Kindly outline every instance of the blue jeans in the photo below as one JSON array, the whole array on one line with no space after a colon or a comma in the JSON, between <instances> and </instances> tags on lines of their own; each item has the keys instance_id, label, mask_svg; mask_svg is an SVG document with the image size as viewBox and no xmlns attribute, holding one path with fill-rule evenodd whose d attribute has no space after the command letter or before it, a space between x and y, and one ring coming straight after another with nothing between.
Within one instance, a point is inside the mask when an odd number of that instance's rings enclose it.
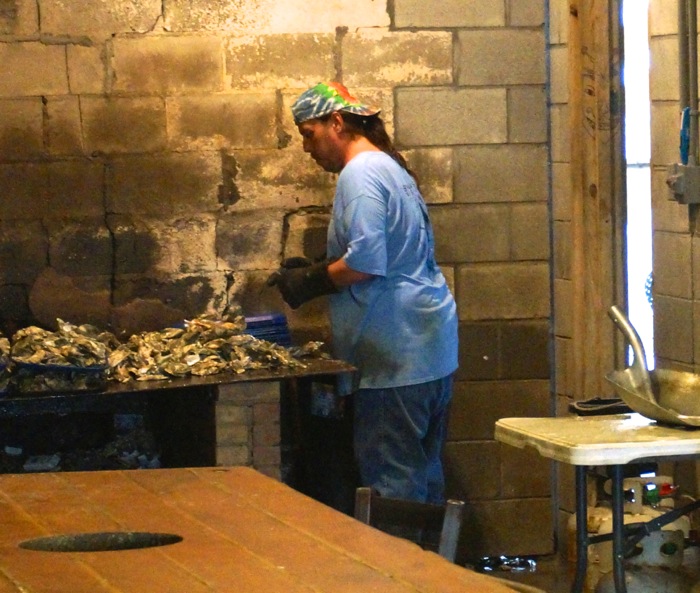
<instances>
[{"instance_id":1,"label":"blue jeans","mask_svg":"<svg viewBox=\"0 0 700 593\"><path fill-rule=\"evenodd\" d=\"M452 375L441 379L422 384L386 389L361 389L354 394L354 448L362 485L374 487L381 495L440 504L444 502L444 478L441 455L446 435L448 412L452 389Z\"/></svg>"}]
</instances>

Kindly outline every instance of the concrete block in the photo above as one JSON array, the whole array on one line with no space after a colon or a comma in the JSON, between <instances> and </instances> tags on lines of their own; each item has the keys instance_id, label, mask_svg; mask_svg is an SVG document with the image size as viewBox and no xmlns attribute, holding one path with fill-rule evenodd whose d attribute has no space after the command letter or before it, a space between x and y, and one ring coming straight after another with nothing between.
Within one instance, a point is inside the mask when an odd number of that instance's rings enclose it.
<instances>
[{"instance_id":1,"label":"concrete block","mask_svg":"<svg viewBox=\"0 0 700 593\"><path fill-rule=\"evenodd\" d=\"M75 276L109 276L112 272L112 245L111 236L102 219L62 220L55 219L49 222L50 259L52 266L59 275L70 277Z\"/></svg>"},{"instance_id":2,"label":"concrete block","mask_svg":"<svg viewBox=\"0 0 700 593\"><path fill-rule=\"evenodd\" d=\"M505 555L512 556L553 554L554 549L552 507L550 497L535 498L507 499L509 500L474 502L469 521L470 526L460 544L460 549L466 549L474 562L484 556Z\"/></svg>"},{"instance_id":3,"label":"concrete block","mask_svg":"<svg viewBox=\"0 0 700 593\"><path fill-rule=\"evenodd\" d=\"M458 499L469 500L471 505L474 501L494 499L498 497L500 491L499 474L491 469L499 466L498 451L498 444L494 442L447 442L444 448L443 457L446 465L450 466L450 471L446 478L446 491L459 493Z\"/></svg>"},{"instance_id":4,"label":"concrete block","mask_svg":"<svg viewBox=\"0 0 700 593\"><path fill-rule=\"evenodd\" d=\"M409 167L416 175L421 193L428 204L448 203L453 201L453 173L454 165L453 150L449 148L427 148L403 151L403 155L407 162Z\"/></svg>"},{"instance_id":5,"label":"concrete block","mask_svg":"<svg viewBox=\"0 0 700 593\"><path fill-rule=\"evenodd\" d=\"M654 235L653 264L654 276L654 293L666 296L677 297L683 299L691 299L694 293L693 288L694 269L692 264L694 260L692 253L700 244L688 234L657 232ZM700 277L696 283L700 285Z\"/></svg>"},{"instance_id":6,"label":"concrete block","mask_svg":"<svg viewBox=\"0 0 700 593\"><path fill-rule=\"evenodd\" d=\"M38 324L47 327L55 327L57 318L76 323L88 323L101 327L109 327L110 317L110 294L111 276L88 276L64 275L52 268L47 267L40 273L30 289L29 302L31 312Z\"/></svg>"},{"instance_id":7,"label":"concrete block","mask_svg":"<svg viewBox=\"0 0 700 593\"><path fill-rule=\"evenodd\" d=\"M549 266L545 263L502 263L496 264L469 265L458 268L457 289L460 299L460 318L468 320L549 318L550 313L549 276Z\"/></svg>"},{"instance_id":8,"label":"concrete block","mask_svg":"<svg viewBox=\"0 0 700 593\"><path fill-rule=\"evenodd\" d=\"M555 375L555 393L564 396L573 396L573 357L572 340L568 338L564 338L556 337L554 343Z\"/></svg>"},{"instance_id":9,"label":"concrete block","mask_svg":"<svg viewBox=\"0 0 700 593\"><path fill-rule=\"evenodd\" d=\"M653 213L652 224L654 231L663 231L683 233L688 232L690 228L689 224L690 220L688 207L678 203L673 197L673 194L667 184L668 173L665 167L664 169L655 169L651 171L651 177L652 209Z\"/></svg>"},{"instance_id":10,"label":"concrete block","mask_svg":"<svg viewBox=\"0 0 700 593\"><path fill-rule=\"evenodd\" d=\"M513 143L546 143L548 138L548 109L546 92L544 86L521 86L510 88L508 92L508 133L509 141Z\"/></svg>"},{"instance_id":11,"label":"concrete block","mask_svg":"<svg viewBox=\"0 0 700 593\"><path fill-rule=\"evenodd\" d=\"M217 424L235 424L248 426L252 426L252 410L250 406L230 403L225 399L224 400L218 399L215 412ZM230 384L234 387L236 385Z\"/></svg>"},{"instance_id":12,"label":"concrete block","mask_svg":"<svg viewBox=\"0 0 700 593\"><path fill-rule=\"evenodd\" d=\"M544 35L541 30L504 29L500 30L463 30L458 32L458 43L455 60L458 72L457 83L463 85L544 84L546 80L545 65L545 48Z\"/></svg>"},{"instance_id":13,"label":"concrete block","mask_svg":"<svg viewBox=\"0 0 700 593\"><path fill-rule=\"evenodd\" d=\"M163 100L155 97L113 98L83 97L80 102L83 121L83 137L86 150L90 153L154 152L163 150L167 144L165 106Z\"/></svg>"},{"instance_id":14,"label":"concrete block","mask_svg":"<svg viewBox=\"0 0 700 593\"><path fill-rule=\"evenodd\" d=\"M39 220L25 221L11 221L0 217L0 285L13 284L26 284L31 285L34 279L48 263L48 239L46 230Z\"/></svg>"},{"instance_id":15,"label":"concrete block","mask_svg":"<svg viewBox=\"0 0 700 593\"><path fill-rule=\"evenodd\" d=\"M571 168L569 163L552 163L551 167L552 181L552 215L554 220L570 221L572 217L571 175Z\"/></svg>"},{"instance_id":16,"label":"concrete block","mask_svg":"<svg viewBox=\"0 0 700 593\"><path fill-rule=\"evenodd\" d=\"M530 380L526 381L457 381L454 386L447 441L466 441L489 440L494 439L494 425L497 420L504 417L536 417L549 415L549 400L550 396L548 380Z\"/></svg>"},{"instance_id":17,"label":"concrete block","mask_svg":"<svg viewBox=\"0 0 700 593\"><path fill-rule=\"evenodd\" d=\"M509 222L509 209L501 205L481 204L465 206L435 206L430 209L431 218L434 228L437 258L441 261L456 262L504 261L510 259Z\"/></svg>"},{"instance_id":18,"label":"concrete block","mask_svg":"<svg viewBox=\"0 0 700 593\"><path fill-rule=\"evenodd\" d=\"M459 367L456 373L456 381L487 381L499 379L499 342L500 338L499 327L498 323L477 323L459 322ZM461 306L462 298L458 291L456 295L460 317L463 307Z\"/></svg>"},{"instance_id":19,"label":"concrete block","mask_svg":"<svg viewBox=\"0 0 700 593\"><path fill-rule=\"evenodd\" d=\"M572 338L573 334L573 326L570 312L573 310L573 280L557 278L553 280L554 290L554 324L555 334L561 337Z\"/></svg>"},{"instance_id":20,"label":"concrete block","mask_svg":"<svg viewBox=\"0 0 700 593\"><path fill-rule=\"evenodd\" d=\"M549 4L549 36L551 45L562 44L566 44L568 41L570 10L570 2L567 0L552 0Z\"/></svg>"},{"instance_id":21,"label":"concrete block","mask_svg":"<svg viewBox=\"0 0 700 593\"><path fill-rule=\"evenodd\" d=\"M58 161L47 164L48 175L47 208L43 217L53 219L71 217L104 217L104 167L101 162L84 159L80 160Z\"/></svg>"},{"instance_id":22,"label":"concrete block","mask_svg":"<svg viewBox=\"0 0 700 593\"><path fill-rule=\"evenodd\" d=\"M25 327L34 323L34 319L29 308L27 290L28 292L28 285L11 284L5 285L0 284L0 318L2 321L0 328L5 334L11 336L20 328ZM25 277L25 280L30 282L34 279Z\"/></svg>"},{"instance_id":23,"label":"concrete block","mask_svg":"<svg viewBox=\"0 0 700 593\"><path fill-rule=\"evenodd\" d=\"M64 0L60 2L51 2L41 6L41 31L47 35L60 36L69 31L76 37L83 36L98 40L105 40L116 34L125 33L146 33L154 29L161 15L162 5L160 0L145 0L135 3L128 0L119 0L109 3L98 0Z\"/></svg>"},{"instance_id":24,"label":"concrete block","mask_svg":"<svg viewBox=\"0 0 700 593\"><path fill-rule=\"evenodd\" d=\"M668 35L678 34L678 2L665 0L649 0L649 31L651 36Z\"/></svg>"},{"instance_id":25,"label":"concrete block","mask_svg":"<svg viewBox=\"0 0 700 593\"><path fill-rule=\"evenodd\" d=\"M277 404L280 399L280 386L279 382L273 381L268 382L251 382L224 384L217 386L218 402L232 406L245 406L249 418L248 423L258 422L254 417L255 411L254 406L261 404L265 405L270 404ZM279 413L277 417L279 420Z\"/></svg>"},{"instance_id":26,"label":"concrete block","mask_svg":"<svg viewBox=\"0 0 700 593\"><path fill-rule=\"evenodd\" d=\"M505 3L493 2L489 0L444 0L438 3L423 2L419 0L395 0L393 19L394 25L398 28L416 27L429 28L486 27L497 27L506 25Z\"/></svg>"},{"instance_id":27,"label":"concrete block","mask_svg":"<svg viewBox=\"0 0 700 593\"><path fill-rule=\"evenodd\" d=\"M511 224L510 229L511 257L514 261L535 260L549 261L550 257L549 233L549 214L547 202L535 203L514 204L511 206L510 219Z\"/></svg>"},{"instance_id":28,"label":"concrete block","mask_svg":"<svg viewBox=\"0 0 700 593\"><path fill-rule=\"evenodd\" d=\"M23 160L38 157L43 151L43 111L42 100L38 97L33 98L0 100L0 160L6 161L13 160Z\"/></svg>"},{"instance_id":29,"label":"concrete block","mask_svg":"<svg viewBox=\"0 0 700 593\"><path fill-rule=\"evenodd\" d=\"M235 270L254 270L258 269L273 270L278 265L281 248L283 218L278 210L269 212L239 213L224 215L219 219L216 241L216 248L219 260L218 269Z\"/></svg>"},{"instance_id":30,"label":"concrete block","mask_svg":"<svg viewBox=\"0 0 700 593\"><path fill-rule=\"evenodd\" d=\"M281 451L279 446L253 446L253 466L257 468L258 466L267 467L275 465L279 466L281 462Z\"/></svg>"},{"instance_id":31,"label":"concrete block","mask_svg":"<svg viewBox=\"0 0 700 593\"><path fill-rule=\"evenodd\" d=\"M167 99L169 140L172 147L176 149L193 150L198 149L217 150L222 148L269 149L276 148L278 144L276 124L277 102L274 92L241 93L226 95L206 95L172 98Z\"/></svg>"},{"instance_id":32,"label":"concrete block","mask_svg":"<svg viewBox=\"0 0 700 593\"><path fill-rule=\"evenodd\" d=\"M221 40L214 36L148 36L133 38L116 38L113 43L112 67L114 75L113 91L123 93L154 94L174 94L192 92L211 92L223 90L223 69Z\"/></svg>"},{"instance_id":33,"label":"concrete block","mask_svg":"<svg viewBox=\"0 0 700 593\"><path fill-rule=\"evenodd\" d=\"M10 35L16 37L30 36L38 33L39 29L39 7L35 0L12 0L14 1L5 3L0 11L0 35Z\"/></svg>"},{"instance_id":34,"label":"concrete block","mask_svg":"<svg viewBox=\"0 0 700 593\"><path fill-rule=\"evenodd\" d=\"M547 4L541 0L508 0L508 6L507 10L508 16L508 25L515 27L540 27L544 25L545 21L545 8Z\"/></svg>"},{"instance_id":35,"label":"concrete block","mask_svg":"<svg viewBox=\"0 0 700 593\"><path fill-rule=\"evenodd\" d=\"M501 462L500 466L501 478L501 497L506 498L520 498L547 497L551 495L554 463L543 457L535 450L531 448L525 449L519 449L501 443L500 448Z\"/></svg>"},{"instance_id":36,"label":"concrete block","mask_svg":"<svg viewBox=\"0 0 700 593\"><path fill-rule=\"evenodd\" d=\"M333 33L339 25L351 30L367 26L388 27L390 23L385 3L372 0L357 0L351 4L340 2L330 3L326 0L289 0L283 4L272 2L261 3L257 0L238 0L234 10L229 0L215 0L202 4L193 3L186 0L175 0L166 4L164 28L170 31L225 31L233 35L267 34L294 33Z\"/></svg>"},{"instance_id":37,"label":"concrete block","mask_svg":"<svg viewBox=\"0 0 700 593\"><path fill-rule=\"evenodd\" d=\"M65 46L57 45L45 45L39 42L27 41L29 42L0 43L0 61L3 65L3 72L11 72L12 76L3 75L0 79L0 97L14 97L48 95L60 95L68 93L68 83Z\"/></svg>"},{"instance_id":38,"label":"concrete block","mask_svg":"<svg viewBox=\"0 0 700 593\"><path fill-rule=\"evenodd\" d=\"M313 259L322 257L326 255L327 233L330 217L330 212L302 211L291 213L286 219L287 230L282 248L283 257L303 256Z\"/></svg>"},{"instance_id":39,"label":"concrete block","mask_svg":"<svg viewBox=\"0 0 700 593\"><path fill-rule=\"evenodd\" d=\"M217 422L216 427L216 438L217 446L238 445L250 446L250 431L248 426L244 425L227 423Z\"/></svg>"},{"instance_id":40,"label":"concrete block","mask_svg":"<svg viewBox=\"0 0 700 593\"><path fill-rule=\"evenodd\" d=\"M553 163L569 163L571 160L571 134L569 122L569 110L568 105L553 105L550 110L551 159Z\"/></svg>"},{"instance_id":41,"label":"concrete block","mask_svg":"<svg viewBox=\"0 0 700 593\"><path fill-rule=\"evenodd\" d=\"M507 142L507 114L505 89L401 88L396 90L396 142L401 146L425 146L467 144L492 144ZM425 113L431 113L431 118L423 117Z\"/></svg>"},{"instance_id":42,"label":"concrete block","mask_svg":"<svg viewBox=\"0 0 700 593\"><path fill-rule=\"evenodd\" d=\"M42 218L48 209L48 190L49 178L47 164L35 163L17 163L15 164L0 164L0 216L0 220L7 221L24 220L36 220Z\"/></svg>"},{"instance_id":43,"label":"concrete block","mask_svg":"<svg viewBox=\"0 0 700 593\"><path fill-rule=\"evenodd\" d=\"M679 101L679 75L678 52L678 41L676 37L657 38L650 39L650 87L649 91L651 100L656 101L666 100Z\"/></svg>"},{"instance_id":44,"label":"concrete block","mask_svg":"<svg viewBox=\"0 0 700 593\"><path fill-rule=\"evenodd\" d=\"M57 155L79 155L83 153L79 101L78 96L70 96L50 97L46 99L46 118L45 122L46 140L46 146L50 154Z\"/></svg>"},{"instance_id":45,"label":"concrete block","mask_svg":"<svg viewBox=\"0 0 700 593\"><path fill-rule=\"evenodd\" d=\"M548 321L520 321L501 325L501 331L500 356L501 378L509 380L517 380L538 379L547 380L551 375L551 370L549 351L549 326Z\"/></svg>"},{"instance_id":46,"label":"concrete block","mask_svg":"<svg viewBox=\"0 0 700 593\"><path fill-rule=\"evenodd\" d=\"M396 32L373 28L363 30L342 37L342 63L343 79L348 88L380 86L419 86L448 84L452 83L452 33L437 31L409 32Z\"/></svg>"},{"instance_id":47,"label":"concrete block","mask_svg":"<svg viewBox=\"0 0 700 593\"><path fill-rule=\"evenodd\" d=\"M678 146L679 111L677 102L652 102L651 109L651 136L654 140L651 147L651 162L653 166L661 166L666 167L679 161Z\"/></svg>"},{"instance_id":48,"label":"concrete block","mask_svg":"<svg viewBox=\"0 0 700 593\"><path fill-rule=\"evenodd\" d=\"M228 40L225 47L226 77L232 88L305 88L318 81L334 79L335 73L334 59L336 40L334 34L279 34L259 36L253 39L246 37L233 37Z\"/></svg>"},{"instance_id":49,"label":"concrete block","mask_svg":"<svg viewBox=\"0 0 700 593\"><path fill-rule=\"evenodd\" d=\"M216 447L216 466L248 466L252 464L252 452L247 445L224 445Z\"/></svg>"},{"instance_id":50,"label":"concrete block","mask_svg":"<svg viewBox=\"0 0 700 593\"><path fill-rule=\"evenodd\" d=\"M221 156L215 153L173 153L171 154L140 156L127 156L111 159L108 164L107 179L107 207L110 212L136 215L140 214L154 216L172 216L193 213L212 212L218 210L218 197L221 180Z\"/></svg>"},{"instance_id":51,"label":"concrete block","mask_svg":"<svg viewBox=\"0 0 700 593\"><path fill-rule=\"evenodd\" d=\"M460 147L455 150L456 173L455 188L455 201L462 203L487 203L502 202L547 201L548 174L547 149L545 145L500 145L498 146L480 146Z\"/></svg>"},{"instance_id":52,"label":"concrete block","mask_svg":"<svg viewBox=\"0 0 700 593\"><path fill-rule=\"evenodd\" d=\"M101 45L92 46L74 45L67 45L67 59L70 91L74 94L101 94L105 92L106 86L106 67L105 48Z\"/></svg>"},{"instance_id":53,"label":"concrete block","mask_svg":"<svg viewBox=\"0 0 700 593\"><path fill-rule=\"evenodd\" d=\"M327 207L332 203L335 185L335 176L325 172L306 154L296 146L281 150L277 149L265 150L244 150L227 153L222 153L223 180L221 201L223 205L237 211L246 211L275 208L302 208L310 206Z\"/></svg>"},{"instance_id":54,"label":"concrete block","mask_svg":"<svg viewBox=\"0 0 700 593\"><path fill-rule=\"evenodd\" d=\"M654 301L654 350L657 360L661 358L689 364L693 364L694 348L693 315L693 301L655 294Z\"/></svg>"},{"instance_id":55,"label":"concrete block","mask_svg":"<svg viewBox=\"0 0 700 593\"><path fill-rule=\"evenodd\" d=\"M253 428L253 441L256 453L259 448L269 449L275 447L279 447L281 441L280 432L280 427L279 423L268 423L266 424L255 424Z\"/></svg>"}]
</instances>

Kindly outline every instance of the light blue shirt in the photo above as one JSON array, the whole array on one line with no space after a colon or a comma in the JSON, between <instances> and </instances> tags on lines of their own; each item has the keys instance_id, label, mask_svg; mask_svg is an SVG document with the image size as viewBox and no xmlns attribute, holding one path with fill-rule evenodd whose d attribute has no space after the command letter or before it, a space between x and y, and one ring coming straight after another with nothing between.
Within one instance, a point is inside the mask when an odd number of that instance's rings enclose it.
<instances>
[{"instance_id":1,"label":"light blue shirt","mask_svg":"<svg viewBox=\"0 0 700 593\"><path fill-rule=\"evenodd\" d=\"M359 367L359 388L385 388L418 384L445 377L457 369L458 347L456 306L443 275L435 262L433 233L425 203L412 177L392 158L384 152L370 151L358 154L345 166L339 175L328 234L328 257L343 258L351 269L374 275L371 280L355 284L330 297L334 355ZM352 389L346 386L341 393Z\"/></svg>"}]
</instances>

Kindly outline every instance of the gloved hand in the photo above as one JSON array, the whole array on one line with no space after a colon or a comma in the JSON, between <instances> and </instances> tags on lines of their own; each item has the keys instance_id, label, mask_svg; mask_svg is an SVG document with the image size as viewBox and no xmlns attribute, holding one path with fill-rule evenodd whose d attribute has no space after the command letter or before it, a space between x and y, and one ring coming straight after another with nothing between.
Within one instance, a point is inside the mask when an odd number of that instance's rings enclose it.
<instances>
[{"instance_id":1,"label":"gloved hand","mask_svg":"<svg viewBox=\"0 0 700 593\"><path fill-rule=\"evenodd\" d=\"M303 258L288 258L279 269L268 277L267 286L277 286L284 300L292 309L296 309L306 302L320 296L338 292L338 288L333 283L328 274L328 262L326 261L316 263L301 264ZM301 265L289 266L290 260L298 260L294 262Z\"/></svg>"}]
</instances>

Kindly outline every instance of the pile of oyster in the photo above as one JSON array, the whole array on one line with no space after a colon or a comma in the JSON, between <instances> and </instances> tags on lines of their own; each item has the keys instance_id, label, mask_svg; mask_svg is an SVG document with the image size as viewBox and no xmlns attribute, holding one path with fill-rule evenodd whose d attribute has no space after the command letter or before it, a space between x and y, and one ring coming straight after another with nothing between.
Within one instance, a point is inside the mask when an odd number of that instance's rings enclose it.
<instances>
[{"instance_id":1,"label":"pile of oyster","mask_svg":"<svg viewBox=\"0 0 700 593\"><path fill-rule=\"evenodd\" d=\"M233 306L224 315L206 314L184 322L183 326L135 334L123 343L113 334L88 324L77 325L58 319L58 329L54 332L32 326L17 331L11 340L0 336L0 359L4 352L10 361L12 380L20 392L76 390L102 388L101 381L114 380L121 382L159 380L190 375L210 375L226 371L240 373L253 369L284 367L304 367L303 357L327 357L321 350L323 342L310 342L300 347L286 347L246 334L246 322L239 306Z\"/></svg>"}]
</instances>

